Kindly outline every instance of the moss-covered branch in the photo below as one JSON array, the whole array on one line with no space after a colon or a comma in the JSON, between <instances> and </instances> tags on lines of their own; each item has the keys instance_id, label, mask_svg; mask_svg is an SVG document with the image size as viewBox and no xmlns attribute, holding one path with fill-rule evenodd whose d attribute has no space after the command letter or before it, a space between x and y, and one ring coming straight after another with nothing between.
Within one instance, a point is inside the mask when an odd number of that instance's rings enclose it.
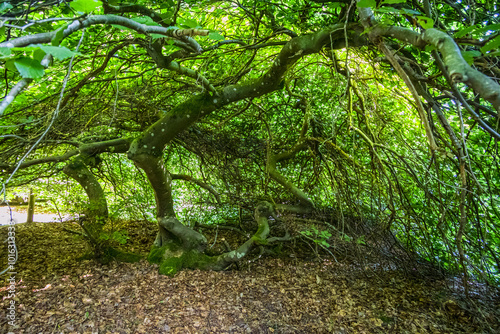
<instances>
[{"instance_id":1,"label":"moss-covered branch","mask_svg":"<svg viewBox=\"0 0 500 334\"><path fill-rule=\"evenodd\" d=\"M60 155L50 156L38 159L31 160L23 162L18 168L22 169L41 164L50 163L64 162L77 155L81 154L87 157L90 157L104 152L117 153L124 153L128 151L132 139L123 138L125 139L116 139L94 143L82 144L78 144L78 149L72 150ZM15 167L9 164L0 164L0 168L7 170L13 170Z\"/></svg>"},{"instance_id":2,"label":"moss-covered branch","mask_svg":"<svg viewBox=\"0 0 500 334\"><path fill-rule=\"evenodd\" d=\"M421 34L410 29L398 27L385 27L377 23L375 19L371 8L358 8L362 24L368 31L371 40L376 41L383 37L392 37L420 48L430 45L434 46L441 53L444 62L452 78L456 82L462 82L466 84L470 87L483 98L492 104L495 109L500 112L500 85L482 73L474 69L465 61L459 48L451 36L437 29L431 28L427 29Z\"/></svg>"}]
</instances>

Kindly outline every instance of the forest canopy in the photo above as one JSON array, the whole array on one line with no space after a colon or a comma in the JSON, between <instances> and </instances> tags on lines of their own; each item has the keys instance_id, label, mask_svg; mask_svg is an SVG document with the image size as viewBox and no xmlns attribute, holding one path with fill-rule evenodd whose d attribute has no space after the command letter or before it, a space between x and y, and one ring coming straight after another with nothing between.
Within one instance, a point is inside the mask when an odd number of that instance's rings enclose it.
<instances>
[{"instance_id":1,"label":"forest canopy","mask_svg":"<svg viewBox=\"0 0 500 334\"><path fill-rule=\"evenodd\" d=\"M295 240L297 235L308 238L333 255L339 251L328 242L333 233L350 242L392 253L395 264L405 258L425 262L443 270L494 285L500 283L500 176L498 143L500 139L500 8L492 1L438 1L366 0L354 1L302 0L280 1L150 1L92 0L56 1L16 0L0 3L0 62L3 74L0 110L0 169L3 186L1 196L7 198L19 186L37 187L66 211L85 213L79 224L99 259L124 256L110 246L102 228L112 219L144 219L157 224L159 231L148 260L159 263L161 273L172 274L183 268L222 270L255 252ZM237 249L207 255L207 240L198 226L239 223L247 216L256 223L251 234ZM284 215L294 215L310 223L317 214L328 218L329 224L319 229L311 224L300 231L281 227Z\"/></svg>"}]
</instances>

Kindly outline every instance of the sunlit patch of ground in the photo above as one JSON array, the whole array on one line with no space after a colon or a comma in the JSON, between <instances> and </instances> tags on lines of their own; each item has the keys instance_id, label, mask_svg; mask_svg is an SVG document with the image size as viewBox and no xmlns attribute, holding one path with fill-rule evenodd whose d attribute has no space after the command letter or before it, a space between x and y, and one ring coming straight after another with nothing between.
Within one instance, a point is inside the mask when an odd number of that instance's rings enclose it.
<instances>
[{"instance_id":1,"label":"sunlit patch of ground","mask_svg":"<svg viewBox=\"0 0 500 334\"><path fill-rule=\"evenodd\" d=\"M16 207L0 206L0 225L6 225L10 223L11 219L17 224L24 223L27 221L27 206L20 207ZM34 222L55 222L66 221L75 218L74 216L68 214L64 214L60 215L56 213L46 213L40 212L35 209L35 213L33 219Z\"/></svg>"}]
</instances>

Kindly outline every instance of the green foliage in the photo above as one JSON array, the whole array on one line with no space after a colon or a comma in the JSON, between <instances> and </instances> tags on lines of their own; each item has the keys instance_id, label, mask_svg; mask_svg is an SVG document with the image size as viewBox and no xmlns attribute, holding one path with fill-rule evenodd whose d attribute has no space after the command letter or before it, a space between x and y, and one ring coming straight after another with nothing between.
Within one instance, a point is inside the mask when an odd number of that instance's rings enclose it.
<instances>
[{"instance_id":1,"label":"green foliage","mask_svg":"<svg viewBox=\"0 0 500 334\"><path fill-rule=\"evenodd\" d=\"M315 227L314 226L309 230L301 231L300 233L305 236L312 240L317 244L321 246L326 248L330 247L330 245L327 241L332 237L332 235L329 231L325 230L319 230Z\"/></svg>"},{"instance_id":2,"label":"green foliage","mask_svg":"<svg viewBox=\"0 0 500 334\"><path fill-rule=\"evenodd\" d=\"M130 239L126 231L114 231L111 233L101 232L99 237L103 240L112 240L117 242L120 244L126 244L128 239Z\"/></svg>"},{"instance_id":3,"label":"green foliage","mask_svg":"<svg viewBox=\"0 0 500 334\"><path fill-rule=\"evenodd\" d=\"M65 23L57 29L55 31L54 37L52 38L51 43L52 46L59 46L64 36L64 31L69 25L69 23Z\"/></svg>"},{"instance_id":4,"label":"green foliage","mask_svg":"<svg viewBox=\"0 0 500 334\"><path fill-rule=\"evenodd\" d=\"M434 20L431 19L427 17L423 16L416 16L418 22L422 27L422 28L426 29L433 28L434 24Z\"/></svg>"},{"instance_id":5,"label":"green foliage","mask_svg":"<svg viewBox=\"0 0 500 334\"><path fill-rule=\"evenodd\" d=\"M494 49L498 49L500 46L500 35L492 39L485 45L481 48L481 52L483 53L486 53Z\"/></svg>"},{"instance_id":6,"label":"green foliage","mask_svg":"<svg viewBox=\"0 0 500 334\"><path fill-rule=\"evenodd\" d=\"M102 6L102 2L98 0L75 0L70 3L71 7L78 12L85 13L90 13L98 8Z\"/></svg>"},{"instance_id":7,"label":"green foliage","mask_svg":"<svg viewBox=\"0 0 500 334\"><path fill-rule=\"evenodd\" d=\"M194 20L189 18L185 18L180 17L177 19L177 23L181 26L179 27L187 29L193 28L195 28L199 27L199 24Z\"/></svg>"},{"instance_id":8,"label":"green foliage","mask_svg":"<svg viewBox=\"0 0 500 334\"><path fill-rule=\"evenodd\" d=\"M63 60L71 57L77 55L81 55L80 53L71 51L67 47L39 45L38 47L43 51L48 54L50 54L55 58L58 60Z\"/></svg>"},{"instance_id":9,"label":"green foliage","mask_svg":"<svg viewBox=\"0 0 500 334\"><path fill-rule=\"evenodd\" d=\"M360 7L364 8L369 7L376 7L376 1L374 0L361 0L357 2L357 6Z\"/></svg>"},{"instance_id":10,"label":"green foliage","mask_svg":"<svg viewBox=\"0 0 500 334\"><path fill-rule=\"evenodd\" d=\"M216 32L210 32L208 36L210 39L217 40L224 40L224 35L223 37L220 33Z\"/></svg>"},{"instance_id":11,"label":"green foliage","mask_svg":"<svg viewBox=\"0 0 500 334\"><path fill-rule=\"evenodd\" d=\"M383 0L381 3L382 5L387 4L395 4L404 3L407 1L405 0Z\"/></svg>"},{"instance_id":12,"label":"green foliage","mask_svg":"<svg viewBox=\"0 0 500 334\"><path fill-rule=\"evenodd\" d=\"M462 51L462 55L464 59L470 65L473 63L474 59L475 58L479 57L483 54L481 52L477 51Z\"/></svg>"},{"instance_id":13,"label":"green foliage","mask_svg":"<svg viewBox=\"0 0 500 334\"><path fill-rule=\"evenodd\" d=\"M12 8L14 7L8 2L2 2L0 5L0 13L3 13L7 11Z\"/></svg>"},{"instance_id":14,"label":"green foliage","mask_svg":"<svg viewBox=\"0 0 500 334\"><path fill-rule=\"evenodd\" d=\"M5 47L0 47L0 56L1 54L2 58L7 57L11 55L11 48Z\"/></svg>"},{"instance_id":15,"label":"green foliage","mask_svg":"<svg viewBox=\"0 0 500 334\"><path fill-rule=\"evenodd\" d=\"M19 57L14 62L16 68L23 78L36 79L41 78L44 74L44 67L40 63L40 61L27 57Z\"/></svg>"}]
</instances>

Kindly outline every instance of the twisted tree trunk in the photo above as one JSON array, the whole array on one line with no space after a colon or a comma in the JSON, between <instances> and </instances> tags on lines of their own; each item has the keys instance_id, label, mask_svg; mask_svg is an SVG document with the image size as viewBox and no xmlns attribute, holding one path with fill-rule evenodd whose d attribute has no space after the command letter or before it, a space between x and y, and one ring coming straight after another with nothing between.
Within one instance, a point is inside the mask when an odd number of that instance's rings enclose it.
<instances>
[{"instance_id":1,"label":"twisted tree trunk","mask_svg":"<svg viewBox=\"0 0 500 334\"><path fill-rule=\"evenodd\" d=\"M108 217L108 208L106 198L103 190L96 177L89 170L85 163L85 158L80 155L74 158L64 167L63 172L70 177L79 183L87 195L89 201L85 210L85 218L80 220L81 227L85 232L93 248L97 258L103 257L109 247L106 241L100 237L105 222Z\"/></svg>"}]
</instances>

